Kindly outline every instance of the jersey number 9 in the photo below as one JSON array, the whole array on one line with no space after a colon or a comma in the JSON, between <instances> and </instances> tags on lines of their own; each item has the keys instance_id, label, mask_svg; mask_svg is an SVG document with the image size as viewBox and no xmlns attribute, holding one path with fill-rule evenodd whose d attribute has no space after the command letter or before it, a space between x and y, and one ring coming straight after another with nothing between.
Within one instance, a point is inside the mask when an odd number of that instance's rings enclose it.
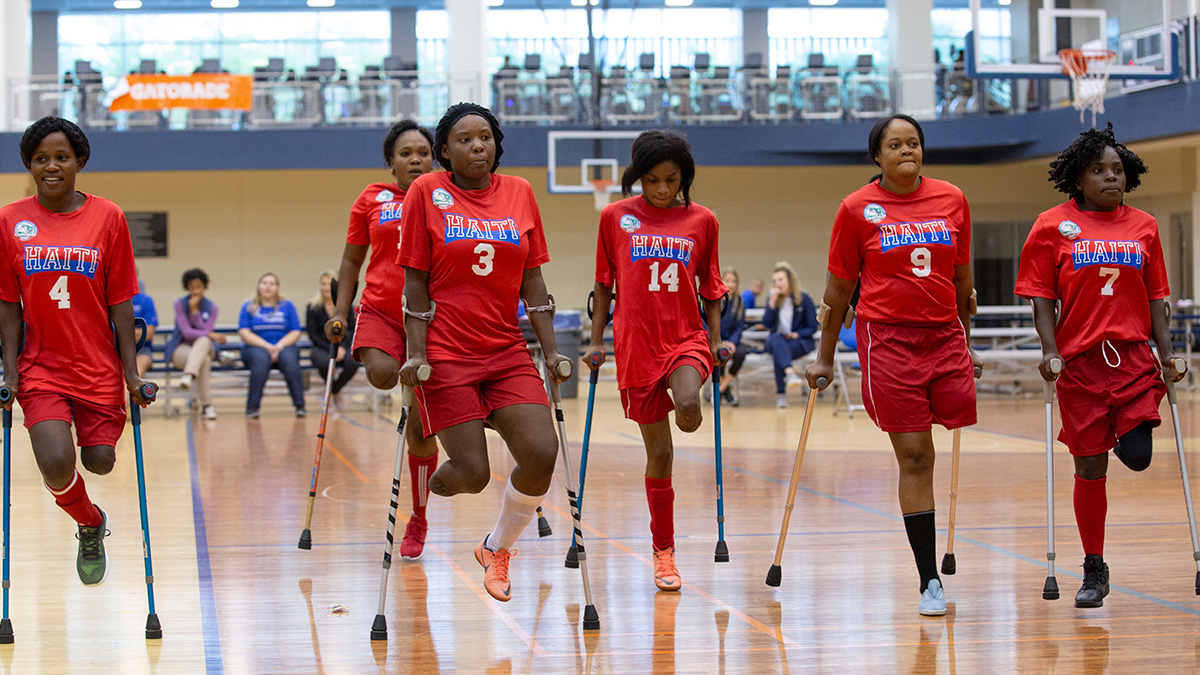
<instances>
[{"instance_id":1,"label":"jersey number 9","mask_svg":"<svg viewBox=\"0 0 1200 675\"><path fill-rule=\"evenodd\" d=\"M62 275L57 280L49 292L49 297L53 300L57 300L59 309L68 309L71 307L69 290L68 289L68 275Z\"/></svg>"},{"instance_id":2,"label":"jersey number 9","mask_svg":"<svg viewBox=\"0 0 1200 675\"><path fill-rule=\"evenodd\" d=\"M931 270L931 263L932 257L931 252L928 248L922 247L918 247L913 250L910 258L911 262L914 266L912 270L915 275L922 278L930 276Z\"/></svg>"}]
</instances>

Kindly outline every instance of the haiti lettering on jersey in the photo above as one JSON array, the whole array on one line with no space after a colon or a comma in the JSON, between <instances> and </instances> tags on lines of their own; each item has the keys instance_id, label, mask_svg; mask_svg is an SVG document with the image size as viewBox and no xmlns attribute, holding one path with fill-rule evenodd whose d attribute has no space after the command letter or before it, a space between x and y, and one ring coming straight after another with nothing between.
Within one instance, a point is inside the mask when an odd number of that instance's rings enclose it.
<instances>
[{"instance_id":1,"label":"haiti lettering on jersey","mask_svg":"<svg viewBox=\"0 0 1200 675\"><path fill-rule=\"evenodd\" d=\"M63 246L43 246L25 245L24 250L24 267L27 276L43 271L68 272L82 274L92 280L99 263L99 250L91 247Z\"/></svg>"},{"instance_id":2,"label":"haiti lettering on jersey","mask_svg":"<svg viewBox=\"0 0 1200 675\"><path fill-rule=\"evenodd\" d=\"M689 265L694 251L695 243L692 239L682 237L659 235L644 235L630 234L630 241L631 260L635 262L644 259L662 259L682 262L685 266Z\"/></svg>"},{"instance_id":3,"label":"haiti lettering on jersey","mask_svg":"<svg viewBox=\"0 0 1200 675\"><path fill-rule=\"evenodd\" d=\"M1139 241L1116 241L1079 239L1073 242L1072 256L1075 269L1099 264L1112 265L1123 265L1141 269L1143 262L1143 254Z\"/></svg>"},{"instance_id":4,"label":"haiti lettering on jersey","mask_svg":"<svg viewBox=\"0 0 1200 675\"><path fill-rule=\"evenodd\" d=\"M380 212L380 224L385 224L400 220L402 212L403 202L389 202L382 205Z\"/></svg>"},{"instance_id":5,"label":"haiti lettering on jersey","mask_svg":"<svg viewBox=\"0 0 1200 675\"><path fill-rule=\"evenodd\" d=\"M452 213L445 213L445 234L444 239L446 244L461 240L500 242L508 243L520 246L521 236L513 218L507 218L492 220L483 220Z\"/></svg>"},{"instance_id":6,"label":"haiti lettering on jersey","mask_svg":"<svg viewBox=\"0 0 1200 675\"><path fill-rule=\"evenodd\" d=\"M882 252L886 252L898 247L913 246L938 245L953 246L951 233L944 218L922 222L890 223L879 225L880 235L880 243Z\"/></svg>"}]
</instances>

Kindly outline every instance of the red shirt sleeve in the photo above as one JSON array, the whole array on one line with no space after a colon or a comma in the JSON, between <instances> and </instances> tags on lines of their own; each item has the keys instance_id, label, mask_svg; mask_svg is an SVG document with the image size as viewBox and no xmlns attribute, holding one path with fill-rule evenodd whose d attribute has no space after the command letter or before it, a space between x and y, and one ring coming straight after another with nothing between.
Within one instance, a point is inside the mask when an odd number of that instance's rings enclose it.
<instances>
[{"instance_id":1,"label":"red shirt sleeve","mask_svg":"<svg viewBox=\"0 0 1200 675\"><path fill-rule=\"evenodd\" d=\"M110 307L132 299L138 292L136 269L129 230L124 213L117 210L109 251L105 254L106 266L105 277L106 283L105 287L106 301Z\"/></svg>"},{"instance_id":2,"label":"red shirt sleeve","mask_svg":"<svg viewBox=\"0 0 1200 675\"><path fill-rule=\"evenodd\" d=\"M971 219L969 205L964 195L963 197L960 218L960 226L958 232L957 250L953 265L958 266L970 264L971 258Z\"/></svg>"},{"instance_id":3,"label":"red shirt sleeve","mask_svg":"<svg viewBox=\"0 0 1200 675\"><path fill-rule=\"evenodd\" d=\"M598 237L595 274L595 281L610 289L614 286L615 266L611 250L611 231L610 222L613 217L612 211L606 208L602 213L598 230Z\"/></svg>"},{"instance_id":4,"label":"red shirt sleeve","mask_svg":"<svg viewBox=\"0 0 1200 675\"><path fill-rule=\"evenodd\" d=\"M860 226L843 200L834 219L829 252L828 265L829 272L839 278L846 280L857 280L861 273L863 257L863 239Z\"/></svg>"},{"instance_id":5,"label":"red shirt sleeve","mask_svg":"<svg viewBox=\"0 0 1200 675\"><path fill-rule=\"evenodd\" d=\"M432 249L433 243L429 233L427 221L427 210L431 203L428 191L418 178L406 193L401 218L401 241L396 263L402 266L427 271L432 269Z\"/></svg>"},{"instance_id":6,"label":"red shirt sleeve","mask_svg":"<svg viewBox=\"0 0 1200 675\"><path fill-rule=\"evenodd\" d=\"M1151 249L1144 276L1147 293L1150 300L1157 300L1170 296L1169 283L1165 267L1165 262L1162 250L1160 236L1157 227L1154 227L1152 238Z\"/></svg>"},{"instance_id":7,"label":"red shirt sleeve","mask_svg":"<svg viewBox=\"0 0 1200 675\"><path fill-rule=\"evenodd\" d=\"M16 266L21 259L10 250L11 242L6 236L0 243L0 265L4 265L0 270L0 300L11 303L21 303L21 296L20 277Z\"/></svg>"},{"instance_id":8,"label":"red shirt sleeve","mask_svg":"<svg viewBox=\"0 0 1200 675\"><path fill-rule=\"evenodd\" d=\"M1018 276L1013 293L1025 298L1038 297L1052 299L1059 299L1057 262L1054 243L1044 235L1048 231L1040 216L1023 246L1020 256Z\"/></svg>"},{"instance_id":9,"label":"red shirt sleeve","mask_svg":"<svg viewBox=\"0 0 1200 675\"><path fill-rule=\"evenodd\" d=\"M531 269L550 262L549 256L539 209L531 187L525 182L525 186L528 196L530 213L533 220L533 227L529 230L528 241L528 253L524 269Z\"/></svg>"},{"instance_id":10,"label":"red shirt sleeve","mask_svg":"<svg viewBox=\"0 0 1200 675\"><path fill-rule=\"evenodd\" d=\"M707 219L706 235L708 254L706 264L702 269L698 269L700 276L700 292L703 297L709 300L721 299L728 291L723 282L720 268L718 252L719 225L715 217L711 213Z\"/></svg>"},{"instance_id":11,"label":"red shirt sleeve","mask_svg":"<svg viewBox=\"0 0 1200 675\"><path fill-rule=\"evenodd\" d=\"M346 242L353 245L370 246L369 234L370 212L373 207L372 203L360 195L353 204L349 218Z\"/></svg>"}]
</instances>

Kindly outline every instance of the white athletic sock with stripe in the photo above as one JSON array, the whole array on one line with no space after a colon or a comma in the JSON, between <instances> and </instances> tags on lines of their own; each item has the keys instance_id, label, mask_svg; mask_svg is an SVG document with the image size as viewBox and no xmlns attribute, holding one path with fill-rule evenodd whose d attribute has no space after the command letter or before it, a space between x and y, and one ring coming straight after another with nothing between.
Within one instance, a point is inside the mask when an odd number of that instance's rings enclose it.
<instances>
[{"instance_id":1,"label":"white athletic sock with stripe","mask_svg":"<svg viewBox=\"0 0 1200 675\"><path fill-rule=\"evenodd\" d=\"M493 552L502 548L511 549L524 529L532 520L537 508L543 500L546 495L533 496L524 494L515 489L510 481L506 487L502 504L495 526L485 542L484 546Z\"/></svg>"}]
</instances>

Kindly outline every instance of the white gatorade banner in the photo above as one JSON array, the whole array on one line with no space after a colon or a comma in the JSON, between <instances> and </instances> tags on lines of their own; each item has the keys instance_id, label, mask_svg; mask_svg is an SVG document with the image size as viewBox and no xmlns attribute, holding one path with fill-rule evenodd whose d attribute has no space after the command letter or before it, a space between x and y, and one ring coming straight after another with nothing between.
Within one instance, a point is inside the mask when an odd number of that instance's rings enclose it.
<instances>
[{"instance_id":1,"label":"white gatorade banner","mask_svg":"<svg viewBox=\"0 0 1200 675\"><path fill-rule=\"evenodd\" d=\"M158 110L172 108L207 109L232 109L251 110L252 77L244 75L212 74L198 74L183 76L132 74L121 79L113 93L109 109L113 111L126 110Z\"/></svg>"}]
</instances>

